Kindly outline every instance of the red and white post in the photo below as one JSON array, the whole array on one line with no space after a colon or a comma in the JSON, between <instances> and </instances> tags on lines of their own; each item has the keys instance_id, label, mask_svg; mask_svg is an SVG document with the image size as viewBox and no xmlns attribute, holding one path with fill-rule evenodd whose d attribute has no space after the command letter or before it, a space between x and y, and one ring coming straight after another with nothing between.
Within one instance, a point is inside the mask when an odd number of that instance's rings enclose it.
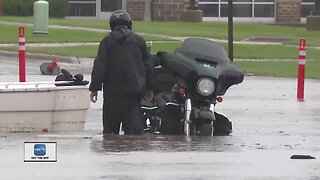
<instances>
[{"instance_id":1,"label":"red and white post","mask_svg":"<svg viewBox=\"0 0 320 180\"><path fill-rule=\"evenodd\" d=\"M300 39L299 52L299 57L298 70L298 74L297 91L297 100L300 101L304 101L304 89L305 73L306 55L306 40L303 38Z\"/></svg>"},{"instance_id":2,"label":"red and white post","mask_svg":"<svg viewBox=\"0 0 320 180\"><path fill-rule=\"evenodd\" d=\"M18 37L19 49L19 82L25 82L26 80L26 54L25 49L26 51L25 44L25 33L24 28L23 26L19 26L19 33Z\"/></svg>"}]
</instances>

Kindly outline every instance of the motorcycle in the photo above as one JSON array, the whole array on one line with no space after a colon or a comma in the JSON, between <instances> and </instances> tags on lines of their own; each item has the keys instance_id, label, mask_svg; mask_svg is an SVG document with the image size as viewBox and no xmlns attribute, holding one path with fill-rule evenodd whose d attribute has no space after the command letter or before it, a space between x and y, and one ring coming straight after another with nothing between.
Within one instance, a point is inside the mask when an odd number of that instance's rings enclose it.
<instances>
[{"instance_id":1,"label":"motorcycle","mask_svg":"<svg viewBox=\"0 0 320 180\"><path fill-rule=\"evenodd\" d=\"M145 131L155 133L159 133L167 135L175 135L179 134L192 135L214 136L221 135L229 135L232 131L232 122L224 115L215 111L216 104L231 86L242 82L244 78L243 72L231 63L223 47L216 43L210 40L198 38L188 38L173 53L159 52L154 57L154 61L156 65L155 70L157 82L157 86L155 92L155 97L153 102L142 101L143 120L146 124Z\"/></svg>"}]
</instances>

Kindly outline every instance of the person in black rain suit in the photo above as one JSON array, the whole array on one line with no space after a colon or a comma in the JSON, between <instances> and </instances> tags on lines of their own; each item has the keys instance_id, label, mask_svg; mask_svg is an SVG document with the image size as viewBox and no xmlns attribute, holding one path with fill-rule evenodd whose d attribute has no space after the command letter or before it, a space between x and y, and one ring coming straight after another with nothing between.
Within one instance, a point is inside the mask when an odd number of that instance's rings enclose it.
<instances>
[{"instance_id":1,"label":"person in black rain suit","mask_svg":"<svg viewBox=\"0 0 320 180\"><path fill-rule=\"evenodd\" d=\"M103 134L119 134L120 123L122 123L125 134L143 134L143 127L141 105L141 99L144 98L149 101L153 99L154 78L154 67L149 50L143 37L137 34L132 31L132 23L130 15L126 11L118 10L111 14L110 20L109 20L111 31L100 43L98 52L94 62L89 90L91 91L90 98L93 103L97 102L98 92L103 89Z\"/></svg>"}]
</instances>

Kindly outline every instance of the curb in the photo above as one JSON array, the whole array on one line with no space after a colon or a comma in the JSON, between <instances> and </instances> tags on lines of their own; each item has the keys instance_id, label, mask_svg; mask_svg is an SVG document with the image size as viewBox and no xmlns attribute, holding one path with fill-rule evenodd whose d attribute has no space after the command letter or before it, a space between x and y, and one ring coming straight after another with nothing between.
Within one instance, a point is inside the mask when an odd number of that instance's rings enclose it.
<instances>
[{"instance_id":1,"label":"curb","mask_svg":"<svg viewBox=\"0 0 320 180\"><path fill-rule=\"evenodd\" d=\"M78 57L71 57L55 55L40 54L30 53L26 53L26 57L28 61L52 61L52 59L56 59L59 62L75 64L80 64ZM13 58L17 58L18 61L19 54L18 52L2 51L0 51L0 55L4 57Z\"/></svg>"}]
</instances>

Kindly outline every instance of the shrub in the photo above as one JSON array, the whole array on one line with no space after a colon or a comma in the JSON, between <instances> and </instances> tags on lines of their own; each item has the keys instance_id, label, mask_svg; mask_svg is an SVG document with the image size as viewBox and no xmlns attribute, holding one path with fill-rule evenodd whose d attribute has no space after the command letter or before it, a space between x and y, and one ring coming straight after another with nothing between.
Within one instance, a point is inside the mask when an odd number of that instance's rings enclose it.
<instances>
[{"instance_id":1,"label":"shrub","mask_svg":"<svg viewBox=\"0 0 320 180\"><path fill-rule=\"evenodd\" d=\"M4 13L5 15L24 16L33 16L33 12L34 2L38 1L36 0L5 0L3 1L4 9ZM69 5L68 0L46 0L49 4L49 16L52 17L56 17L61 18L65 17L68 13L69 9Z\"/></svg>"},{"instance_id":2,"label":"shrub","mask_svg":"<svg viewBox=\"0 0 320 180\"><path fill-rule=\"evenodd\" d=\"M68 0L47 0L48 3L49 1L49 16L51 17L55 17L62 18L68 15L69 7L69 5Z\"/></svg>"},{"instance_id":3,"label":"shrub","mask_svg":"<svg viewBox=\"0 0 320 180\"><path fill-rule=\"evenodd\" d=\"M4 13L5 15L22 16L28 16L30 14L26 3L25 0L4 0L3 3Z\"/></svg>"},{"instance_id":4,"label":"shrub","mask_svg":"<svg viewBox=\"0 0 320 180\"><path fill-rule=\"evenodd\" d=\"M27 15L32 16L33 16L33 10L34 2L38 1L36 0L24 0L26 3L28 10L29 14Z\"/></svg>"}]
</instances>

